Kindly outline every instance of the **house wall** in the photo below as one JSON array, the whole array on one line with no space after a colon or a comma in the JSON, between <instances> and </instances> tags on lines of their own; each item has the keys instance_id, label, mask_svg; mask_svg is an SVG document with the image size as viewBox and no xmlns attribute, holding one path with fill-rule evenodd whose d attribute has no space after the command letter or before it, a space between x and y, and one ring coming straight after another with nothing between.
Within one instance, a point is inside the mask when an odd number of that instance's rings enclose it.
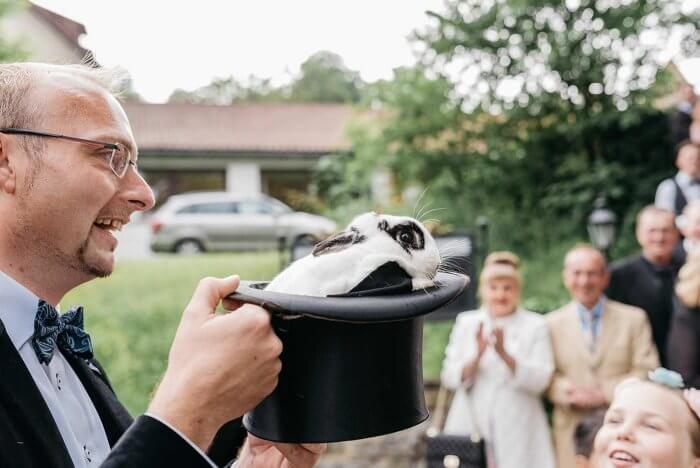
<instances>
[{"instance_id":1,"label":"house wall","mask_svg":"<svg viewBox=\"0 0 700 468\"><path fill-rule=\"evenodd\" d=\"M29 60L52 63L79 63L82 58L82 52L51 26L35 15L28 9L23 9L4 15L0 21L0 28L7 39L13 41L19 41L25 51L29 53Z\"/></svg>"},{"instance_id":2,"label":"house wall","mask_svg":"<svg viewBox=\"0 0 700 468\"><path fill-rule=\"evenodd\" d=\"M260 165L252 162L234 162L228 164L226 170L226 190L231 192L252 194L261 192L262 186Z\"/></svg>"},{"instance_id":3,"label":"house wall","mask_svg":"<svg viewBox=\"0 0 700 468\"><path fill-rule=\"evenodd\" d=\"M165 153L157 153L142 149L139 155L139 169L147 178L148 182L162 194L171 194L194 190L226 190L250 193L262 192L289 204L294 207L299 207L299 198L308 193L311 181L319 156L277 155L262 154L256 156L228 154L217 154L195 153L191 154Z\"/></svg>"},{"instance_id":4,"label":"house wall","mask_svg":"<svg viewBox=\"0 0 700 468\"><path fill-rule=\"evenodd\" d=\"M230 184L235 184L237 180L231 180L231 174L227 174L225 170L194 170L140 169L140 171L156 195L156 201L158 205L164 202L170 196L174 194L193 191L221 191L233 188ZM259 184L258 191L278 199L298 209L298 198L303 194L307 194L312 177L311 170L260 170L257 181L253 181L253 185ZM257 193L249 187L247 193ZM239 186L239 191L246 191L245 187ZM244 173L239 173L237 177L242 177Z\"/></svg>"},{"instance_id":5,"label":"house wall","mask_svg":"<svg viewBox=\"0 0 700 468\"><path fill-rule=\"evenodd\" d=\"M262 172L262 191L267 194L284 202L291 205L297 205L293 197L298 197L302 194L308 194L310 185L312 180L312 171L282 171L268 170Z\"/></svg>"}]
</instances>

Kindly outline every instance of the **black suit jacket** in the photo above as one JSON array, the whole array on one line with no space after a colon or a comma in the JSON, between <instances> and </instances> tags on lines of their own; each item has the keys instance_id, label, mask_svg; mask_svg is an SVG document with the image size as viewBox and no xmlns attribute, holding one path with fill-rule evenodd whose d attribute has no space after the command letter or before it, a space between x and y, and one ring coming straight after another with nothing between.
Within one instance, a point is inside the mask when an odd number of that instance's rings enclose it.
<instances>
[{"instance_id":1,"label":"black suit jacket","mask_svg":"<svg viewBox=\"0 0 700 468\"><path fill-rule=\"evenodd\" d=\"M700 388L700 307L690 308L684 305L678 298L674 296L674 311L667 346L668 367L681 374L687 387Z\"/></svg>"},{"instance_id":2,"label":"black suit jacket","mask_svg":"<svg viewBox=\"0 0 700 468\"><path fill-rule=\"evenodd\" d=\"M623 260L612 265L610 283L606 291L606 295L613 300L638 307L645 311L649 319L652 330L653 339L659 353L661 364L665 366L666 360L665 352L667 340L673 309L672 301L673 293L673 285L681 265L677 257L673 258L671 264L665 268L655 266L640 255L635 257Z\"/></svg>"},{"instance_id":3,"label":"black suit jacket","mask_svg":"<svg viewBox=\"0 0 700 468\"><path fill-rule=\"evenodd\" d=\"M45 401L0 320L0 467L27 468L73 468L72 462L56 424ZM65 353L64 355L82 383L93 403L104 427L112 451L101 467L106 468L171 466L176 467L210 468L209 464L184 440L162 423L147 416L141 416L134 421L128 412L118 400L104 371L96 360L87 361ZM231 422L218 434L210 451L216 463L224 466L233 458L240 443L239 423Z\"/></svg>"}]
</instances>

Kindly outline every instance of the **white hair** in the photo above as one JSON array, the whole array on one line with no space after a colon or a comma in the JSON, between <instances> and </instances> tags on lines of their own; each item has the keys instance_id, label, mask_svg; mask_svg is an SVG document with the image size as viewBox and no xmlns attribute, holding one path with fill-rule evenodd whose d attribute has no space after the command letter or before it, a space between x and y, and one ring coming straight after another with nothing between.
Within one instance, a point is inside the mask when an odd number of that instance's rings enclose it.
<instances>
[{"instance_id":1,"label":"white hair","mask_svg":"<svg viewBox=\"0 0 700 468\"><path fill-rule=\"evenodd\" d=\"M24 62L16 63L0 64L0 128L30 128L40 120L40 103L32 103L30 99L33 87L41 80L57 73L66 74L85 79L96 84L117 97L131 79L126 70L120 67L110 68L104 68L96 67L88 63L64 65Z\"/></svg>"}]
</instances>

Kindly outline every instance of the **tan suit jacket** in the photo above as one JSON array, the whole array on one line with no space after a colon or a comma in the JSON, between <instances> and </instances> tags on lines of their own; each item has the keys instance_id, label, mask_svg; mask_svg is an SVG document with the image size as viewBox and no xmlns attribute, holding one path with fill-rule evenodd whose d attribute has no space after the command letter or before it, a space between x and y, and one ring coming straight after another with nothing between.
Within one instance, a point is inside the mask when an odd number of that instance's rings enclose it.
<instances>
[{"instance_id":1,"label":"tan suit jacket","mask_svg":"<svg viewBox=\"0 0 700 468\"><path fill-rule=\"evenodd\" d=\"M651 329L645 312L641 309L605 299L599 334L594 353L586 346L580 318L573 302L546 315L552 341L555 364L555 371L547 394L554 406L553 426L558 468L571 468L575 466L575 455L573 438L575 427L585 413L568 405L566 390L570 385L595 385L602 389L608 404L611 400L615 386L629 376L646 377L648 371L659 366L658 354L651 337Z\"/></svg>"}]
</instances>

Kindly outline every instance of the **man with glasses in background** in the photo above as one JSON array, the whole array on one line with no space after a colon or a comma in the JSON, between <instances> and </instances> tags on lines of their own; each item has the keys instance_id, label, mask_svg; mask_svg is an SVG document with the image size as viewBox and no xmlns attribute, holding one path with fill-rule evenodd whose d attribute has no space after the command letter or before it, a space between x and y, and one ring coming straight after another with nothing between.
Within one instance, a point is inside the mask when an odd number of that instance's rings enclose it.
<instances>
[{"instance_id":1,"label":"man with glasses in background","mask_svg":"<svg viewBox=\"0 0 700 468\"><path fill-rule=\"evenodd\" d=\"M167 369L146 413L133 421L113 392L104 370L92 355L92 343L82 327L82 307L60 315L56 308L66 292L97 277L106 277L114 270L115 230L120 230L134 212L149 210L154 204L152 192L136 169L137 151L127 116L112 94L112 82L122 78L112 72L81 66L63 66L40 64L0 64L0 291L0 466L25 467L128 467L164 466L217 467L206 453L218 445L230 443L224 436L215 437L221 426L247 412L275 388L280 368L281 343L270 327L268 314L257 306L235 304L223 298L237 289L238 277L202 279L186 307L171 348ZM249 435L235 466L313 467L323 450L323 445L273 444ZM233 313L215 315L216 306L221 303Z\"/></svg>"}]
</instances>

